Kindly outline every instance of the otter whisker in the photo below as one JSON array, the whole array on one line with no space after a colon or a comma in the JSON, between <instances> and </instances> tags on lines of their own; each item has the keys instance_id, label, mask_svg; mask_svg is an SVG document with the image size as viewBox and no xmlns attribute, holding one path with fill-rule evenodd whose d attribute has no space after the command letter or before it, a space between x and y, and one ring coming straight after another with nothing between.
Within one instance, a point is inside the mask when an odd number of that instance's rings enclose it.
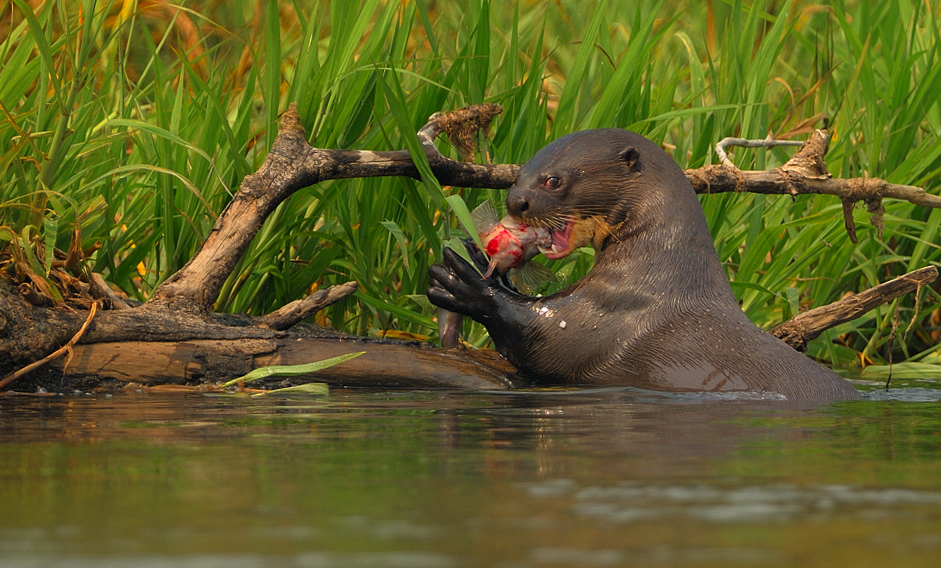
<instances>
[{"instance_id":1,"label":"otter whisker","mask_svg":"<svg viewBox=\"0 0 941 568\"><path fill-rule=\"evenodd\" d=\"M550 215L537 218L528 218L524 216L522 220L526 223L533 226L549 228L549 229L563 231L573 217L573 216L565 214L550 214Z\"/></svg>"},{"instance_id":2,"label":"otter whisker","mask_svg":"<svg viewBox=\"0 0 941 568\"><path fill-rule=\"evenodd\" d=\"M611 212L611 208L605 206L596 205L592 206L579 206L573 207L573 212L578 215L587 216L603 216Z\"/></svg>"}]
</instances>

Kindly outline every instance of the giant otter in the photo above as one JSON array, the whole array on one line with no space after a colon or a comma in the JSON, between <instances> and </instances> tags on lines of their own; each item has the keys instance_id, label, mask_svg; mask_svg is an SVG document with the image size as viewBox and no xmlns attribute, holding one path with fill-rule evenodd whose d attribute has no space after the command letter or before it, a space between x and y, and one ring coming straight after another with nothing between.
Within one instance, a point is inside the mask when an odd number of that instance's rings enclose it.
<instances>
[{"instance_id":1,"label":"giant otter","mask_svg":"<svg viewBox=\"0 0 941 568\"><path fill-rule=\"evenodd\" d=\"M601 129L570 133L545 147L523 166L507 198L508 213L527 224L551 228L552 244L544 253L549 259L560 258L589 243L595 248L595 265L585 277L558 293L540 298L521 295L495 276L483 279L478 271L452 251L445 250L443 264L432 266L428 298L437 306L472 317L486 326L498 350L516 367L539 385L620 385L670 391L744 391L781 394L792 400L859 399L859 393L845 380L754 325L741 311L719 262L701 206L683 171L663 150L640 135L620 129Z\"/></svg>"}]
</instances>

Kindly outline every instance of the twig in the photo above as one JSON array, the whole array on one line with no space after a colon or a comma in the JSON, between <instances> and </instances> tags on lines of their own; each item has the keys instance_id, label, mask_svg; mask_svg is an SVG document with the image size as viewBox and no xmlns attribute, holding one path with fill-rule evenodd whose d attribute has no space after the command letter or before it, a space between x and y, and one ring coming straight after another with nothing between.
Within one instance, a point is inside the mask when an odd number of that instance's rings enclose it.
<instances>
[{"instance_id":1,"label":"twig","mask_svg":"<svg viewBox=\"0 0 941 568\"><path fill-rule=\"evenodd\" d=\"M729 158L725 150L731 146L750 148L784 146L801 146L804 142L785 140L774 140L769 132L768 138L761 140L757 140L729 137L725 138L715 145L715 151L722 165L733 170L739 170Z\"/></svg>"},{"instance_id":2,"label":"twig","mask_svg":"<svg viewBox=\"0 0 941 568\"><path fill-rule=\"evenodd\" d=\"M256 319L255 325L267 327L276 330L284 330L294 326L301 321L328 306L352 294L358 289L358 285L354 280L340 285L336 285L316 292L306 298L292 302L270 313Z\"/></svg>"},{"instance_id":3,"label":"twig","mask_svg":"<svg viewBox=\"0 0 941 568\"><path fill-rule=\"evenodd\" d=\"M115 310L131 308L122 298L115 293L99 273L92 273L89 279L89 291L93 298L103 300L107 300L110 304L110 309Z\"/></svg>"},{"instance_id":4,"label":"twig","mask_svg":"<svg viewBox=\"0 0 941 568\"><path fill-rule=\"evenodd\" d=\"M97 312L99 303L97 301L92 303L89 313L85 321L78 331L65 345L49 355L38 361L32 363L9 375L0 381L0 390L2 390L14 381L24 375L67 353L71 352L72 347L79 341L94 318Z\"/></svg>"},{"instance_id":5,"label":"twig","mask_svg":"<svg viewBox=\"0 0 941 568\"><path fill-rule=\"evenodd\" d=\"M934 281L938 275L938 270L932 266L913 271L887 282L827 305L818 307L798 315L774 328L769 332L799 351L806 349L807 343L826 330L856 318L872 309Z\"/></svg>"}]
</instances>

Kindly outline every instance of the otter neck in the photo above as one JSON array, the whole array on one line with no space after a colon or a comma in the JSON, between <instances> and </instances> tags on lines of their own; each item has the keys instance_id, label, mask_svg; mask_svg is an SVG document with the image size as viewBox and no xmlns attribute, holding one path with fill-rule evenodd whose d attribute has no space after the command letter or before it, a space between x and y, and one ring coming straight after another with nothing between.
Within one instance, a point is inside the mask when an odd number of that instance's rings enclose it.
<instances>
[{"instance_id":1,"label":"otter neck","mask_svg":"<svg viewBox=\"0 0 941 568\"><path fill-rule=\"evenodd\" d=\"M682 183L666 185L674 190L657 195L647 195L643 202L632 207L632 213L612 232L596 255L596 261L592 272L607 279L616 279L620 290L646 295L657 294L669 291L679 307L685 302L699 302L703 300L730 302L737 304L719 260L701 206L684 176Z\"/></svg>"}]
</instances>

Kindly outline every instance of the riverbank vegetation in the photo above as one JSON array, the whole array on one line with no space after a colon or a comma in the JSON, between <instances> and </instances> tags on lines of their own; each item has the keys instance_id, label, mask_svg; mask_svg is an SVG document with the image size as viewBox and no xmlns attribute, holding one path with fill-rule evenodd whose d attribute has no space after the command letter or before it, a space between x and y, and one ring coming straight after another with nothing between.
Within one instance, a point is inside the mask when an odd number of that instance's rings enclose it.
<instances>
[{"instance_id":1,"label":"riverbank vegetation","mask_svg":"<svg viewBox=\"0 0 941 568\"><path fill-rule=\"evenodd\" d=\"M826 162L836 177L875 177L941 192L941 10L931 2L911 0L896 3L836 2L827 6L802 1L710 2L517 2L347 1L319 2L191 2L182 7L159 0L81 2L5 0L0 23L0 269L55 300L67 279L97 271L131 299L142 300L191 258L244 177L260 165L277 132L276 119L290 102L297 102L302 122L314 147L387 150L412 146L416 131L433 112L491 101L504 107L476 158L520 164L548 141L576 129L611 126L633 129L660 143L687 169L716 161L712 146L723 137L805 139L814 128L827 127L833 136ZM267 221L220 295L216 310L263 314L323 286L356 280L360 291L320 313L317 322L359 334L403 333L434 337L434 312L423 298L429 265L439 260L442 242L462 232L445 198L458 193L471 208L486 198L500 203L502 191L453 188L401 178L328 181L293 194ZM780 197L731 194L700 197L722 261L747 314L766 329L802 311L940 260L939 212L906 203L885 201L885 229L880 237L863 208L856 210L858 243L851 242L844 230L841 201L825 196ZM888 361L937 362L941 297L929 288L827 332L812 343L809 353L841 368ZM738 150L732 159L744 170L781 165L794 150ZM560 278L542 291L557 289L589 269L592 253L586 251L552 265ZM472 344L486 345L485 329L468 321L464 333Z\"/></svg>"}]
</instances>

